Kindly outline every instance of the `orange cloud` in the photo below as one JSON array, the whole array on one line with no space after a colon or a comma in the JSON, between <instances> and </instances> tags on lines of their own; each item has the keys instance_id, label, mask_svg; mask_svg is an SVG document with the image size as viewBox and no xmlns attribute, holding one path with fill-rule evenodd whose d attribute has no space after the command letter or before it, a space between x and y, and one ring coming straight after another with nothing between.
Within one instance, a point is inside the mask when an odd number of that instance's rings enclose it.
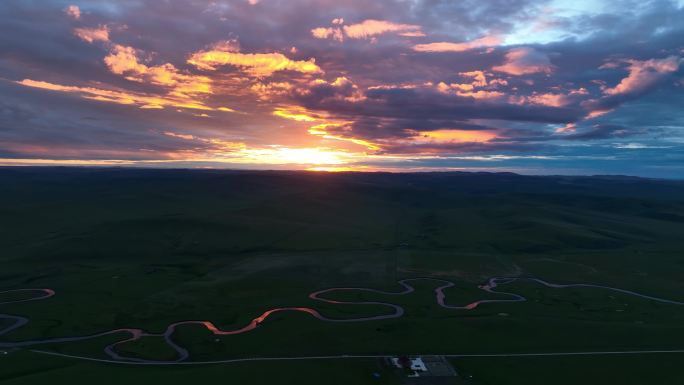
<instances>
[{"instance_id":1,"label":"orange cloud","mask_svg":"<svg viewBox=\"0 0 684 385\"><path fill-rule=\"evenodd\" d=\"M625 62L629 63L628 69L629 73L627 77L623 78L615 87L603 89L604 94L609 95L625 94L630 93L639 92L646 89L667 75L676 72L684 59L674 56L670 56L663 59L652 59L643 61L635 60L629 60ZM601 68L609 68L609 65L605 65Z\"/></svg>"},{"instance_id":2,"label":"orange cloud","mask_svg":"<svg viewBox=\"0 0 684 385\"><path fill-rule=\"evenodd\" d=\"M495 46L501 43L502 41L499 37L491 36L487 36L471 41L458 43L446 42L438 42L423 44L419 44L412 46L413 50L420 52L460 52L478 48Z\"/></svg>"},{"instance_id":3,"label":"orange cloud","mask_svg":"<svg viewBox=\"0 0 684 385\"><path fill-rule=\"evenodd\" d=\"M112 73L124 76L127 80L161 86L168 88L170 96L177 99L171 104L196 109L202 109L203 104L190 99L197 95L212 93L212 82L209 77L182 73L173 64L167 63L156 66L149 66L139 61L138 56L138 51L133 47L116 44L107 44L110 48L109 54L104 58L104 62ZM82 39L90 43L97 41L103 41L109 43L109 27L105 25L95 29L81 28L74 29L74 33ZM150 103L141 108L161 108L162 104ZM100 99L104 97L97 94L96 98Z\"/></svg>"},{"instance_id":4,"label":"orange cloud","mask_svg":"<svg viewBox=\"0 0 684 385\"><path fill-rule=\"evenodd\" d=\"M472 77L473 81L471 85L475 87L483 87L488 85L486 77L484 72L482 71L470 71L468 72L460 72L459 74L463 76Z\"/></svg>"},{"instance_id":5,"label":"orange cloud","mask_svg":"<svg viewBox=\"0 0 684 385\"><path fill-rule=\"evenodd\" d=\"M347 163L350 156L348 152L321 147L307 148L292 148L276 146L271 146L270 148L254 149L245 149L239 152L241 162L246 162L272 164L289 164L312 165L341 165Z\"/></svg>"},{"instance_id":6,"label":"orange cloud","mask_svg":"<svg viewBox=\"0 0 684 385\"><path fill-rule=\"evenodd\" d=\"M425 36L421 31L421 27L417 25L403 24L399 24L381 20L369 19L357 24L347 25L343 27L346 36L353 39L366 39L378 35L390 32L395 32L400 35L409 36Z\"/></svg>"},{"instance_id":7,"label":"orange cloud","mask_svg":"<svg viewBox=\"0 0 684 385\"><path fill-rule=\"evenodd\" d=\"M306 61L291 60L281 53L261 53L251 54L236 52L234 48L222 46L214 46L211 50L197 52L191 55L187 62L197 68L205 70L215 70L219 66L229 65L237 67L254 76L259 77L271 76L274 72L288 70L303 73L310 73L314 74L323 72L316 64L313 58Z\"/></svg>"},{"instance_id":8,"label":"orange cloud","mask_svg":"<svg viewBox=\"0 0 684 385\"><path fill-rule=\"evenodd\" d=\"M75 5L69 5L69 6L65 8L64 12L69 16L72 18L77 20L81 18L81 11L79 7Z\"/></svg>"},{"instance_id":9,"label":"orange cloud","mask_svg":"<svg viewBox=\"0 0 684 385\"><path fill-rule=\"evenodd\" d=\"M218 153L229 153L242 150L247 148L246 143L232 141L228 141L218 138L203 138L198 136L187 134L181 134L167 131L162 134L172 137L189 141L194 141L206 144L210 146L205 152Z\"/></svg>"},{"instance_id":10,"label":"orange cloud","mask_svg":"<svg viewBox=\"0 0 684 385\"><path fill-rule=\"evenodd\" d=\"M181 134L170 132L164 132L164 136L165 135L182 139L187 140L194 140L195 138L195 136L188 134Z\"/></svg>"},{"instance_id":11,"label":"orange cloud","mask_svg":"<svg viewBox=\"0 0 684 385\"><path fill-rule=\"evenodd\" d=\"M119 75L123 75L129 80L139 82L143 82L166 87L171 89L170 93L175 96L184 97L200 94L211 94L211 79L204 76L182 74L176 67L169 63L157 66L148 66L139 62L135 48L116 44L112 49L109 55L103 59L111 72Z\"/></svg>"},{"instance_id":12,"label":"orange cloud","mask_svg":"<svg viewBox=\"0 0 684 385\"><path fill-rule=\"evenodd\" d=\"M97 41L108 42L109 40L109 27L105 25L102 25L96 28L75 28L73 31L74 35L87 42L92 43Z\"/></svg>"},{"instance_id":13,"label":"orange cloud","mask_svg":"<svg viewBox=\"0 0 684 385\"><path fill-rule=\"evenodd\" d=\"M341 28L331 28L319 27L311 30L312 35L316 38L321 39L327 39L329 38L338 41L342 42L344 39L344 34Z\"/></svg>"},{"instance_id":14,"label":"orange cloud","mask_svg":"<svg viewBox=\"0 0 684 385\"><path fill-rule=\"evenodd\" d=\"M469 97L474 99L483 100L490 100L502 98L505 94L502 92L498 91L476 90L478 91L466 92L456 92L457 95L464 97Z\"/></svg>"},{"instance_id":15,"label":"orange cloud","mask_svg":"<svg viewBox=\"0 0 684 385\"><path fill-rule=\"evenodd\" d=\"M136 105L143 109L161 109L167 107L173 107L209 111L234 111L226 107L220 107L216 108L208 106L200 102L181 98L169 97L160 97L152 95L130 92L89 87L70 86L28 79L21 80L15 83L29 87L61 92L77 94L86 99L128 105Z\"/></svg>"},{"instance_id":16,"label":"orange cloud","mask_svg":"<svg viewBox=\"0 0 684 385\"><path fill-rule=\"evenodd\" d=\"M331 134L326 130L331 127L341 127L349 123L326 123L321 125L312 126L308 131L308 133L314 135L319 136L325 139L329 139L350 142L359 145L363 146L370 150L378 150L381 148L379 146L371 142L365 140Z\"/></svg>"},{"instance_id":17,"label":"orange cloud","mask_svg":"<svg viewBox=\"0 0 684 385\"><path fill-rule=\"evenodd\" d=\"M446 84L445 82L441 82L436 85L436 89L440 92L445 94L452 93L462 97L468 97L480 100L492 100L501 98L505 96L504 92L488 90L475 90L476 85L481 83L477 79L472 83L456 83Z\"/></svg>"},{"instance_id":18,"label":"orange cloud","mask_svg":"<svg viewBox=\"0 0 684 385\"><path fill-rule=\"evenodd\" d=\"M555 132L560 134L569 133L573 133L575 132L577 128L575 123L567 123L566 125L555 130Z\"/></svg>"},{"instance_id":19,"label":"orange cloud","mask_svg":"<svg viewBox=\"0 0 684 385\"><path fill-rule=\"evenodd\" d=\"M601 110L596 110L589 112L585 118L585 119L590 120L588 119L593 119L607 114L615 110L613 109L599 109Z\"/></svg>"},{"instance_id":20,"label":"orange cloud","mask_svg":"<svg viewBox=\"0 0 684 385\"><path fill-rule=\"evenodd\" d=\"M270 83L256 83L251 86L251 90L258 95L259 99L263 100L267 100L277 96L287 95L294 87L291 83L285 82L272 82Z\"/></svg>"},{"instance_id":21,"label":"orange cloud","mask_svg":"<svg viewBox=\"0 0 684 385\"><path fill-rule=\"evenodd\" d=\"M521 75L539 73L548 73L552 72L553 68L548 57L543 53L532 48L524 47L510 49L505 55L506 61L503 65L492 67L494 71L502 72L513 75Z\"/></svg>"},{"instance_id":22,"label":"orange cloud","mask_svg":"<svg viewBox=\"0 0 684 385\"><path fill-rule=\"evenodd\" d=\"M305 108L296 106L289 106L285 107L280 107L275 109L272 114L286 119L298 121L303 122L311 122L315 121L319 119L319 117L306 110Z\"/></svg>"},{"instance_id":23,"label":"orange cloud","mask_svg":"<svg viewBox=\"0 0 684 385\"><path fill-rule=\"evenodd\" d=\"M326 166L337 166L349 163L351 159L360 154L352 153L345 151L332 149L325 147L307 147L293 148L274 145L263 147L250 147L246 144L241 142L226 141L218 138L204 138L193 135L164 132L165 135L185 140L206 144L208 148L193 150L194 157L191 161L211 161L216 162L264 164L281 165ZM179 154L187 158L188 154Z\"/></svg>"},{"instance_id":24,"label":"orange cloud","mask_svg":"<svg viewBox=\"0 0 684 385\"><path fill-rule=\"evenodd\" d=\"M202 138L195 136L168 132L163 134L185 140L190 140L209 146L205 148L199 147L193 149L168 152L159 152L160 159L140 160L114 159L77 159L78 155L84 157L91 154L78 151L68 151L75 158L69 159L44 159L36 158L28 159L0 158L0 165L15 166L44 165L70 165L97 166L112 165L149 165L172 164L178 161L203 163L252 164L287 165L297 168L328 170L340 170L352 166L344 166L365 155L322 147L312 147L294 148L278 146L269 146L261 148L248 147L245 143L228 141L212 138ZM136 154L114 151L98 150L96 155L131 156ZM54 154L54 148L42 148L37 150L47 154Z\"/></svg>"},{"instance_id":25,"label":"orange cloud","mask_svg":"<svg viewBox=\"0 0 684 385\"><path fill-rule=\"evenodd\" d=\"M120 45L115 45L109 55L104 58L104 60L111 72L121 75L129 72L139 74L147 71L147 66L140 63L138 61L136 52L134 48Z\"/></svg>"},{"instance_id":26,"label":"orange cloud","mask_svg":"<svg viewBox=\"0 0 684 385\"><path fill-rule=\"evenodd\" d=\"M419 132L418 135L414 136L414 140L421 141L427 140L435 142L486 142L497 137L497 135L489 131L477 130L441 129L433 131Z\"/></svg>"},{"instance_id":27,"label":"orange cloud","mask_svg":"<svg viewBox=\"0 0 684 385\"><path fill-rule=\"evenodd\" d=\"M345 37L352 39L368 39L386 33L395 33L401 36L410 37L416 37L425 36L419 25L404 24L400 24L382 20L368 19L356 24L346 25L342 25L345 21L340 18L332 20L335 27L320 27L312 29L311 32L314 37L320 39L331 39L339 41L343 41Z\"/></svg>"},{"instance_id":28,"label":"orange cloud","mask_svg":"<svg viewBox=\"0 0 684 385\"><path fill-rule=\"evenodd\" d=\"M487 77L492 75L479 70L460 72L459 75L470 78L470 83L454 83L448 84L444 82L440 82L435 86L438 91L442 93L454 93L459 96L477 99L499 99L506 95L502 92L494 90L499 86L504 86L508 84L506 80L502 79L496 79L488 80Z\"/></svg>"}]
</instances>

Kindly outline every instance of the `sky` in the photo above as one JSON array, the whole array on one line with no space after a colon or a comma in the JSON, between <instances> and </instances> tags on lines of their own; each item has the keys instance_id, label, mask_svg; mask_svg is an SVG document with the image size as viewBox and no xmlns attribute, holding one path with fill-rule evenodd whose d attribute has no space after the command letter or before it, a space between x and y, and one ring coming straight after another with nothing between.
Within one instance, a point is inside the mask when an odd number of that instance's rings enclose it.
<instances>
[{"instance_id":1,"label":"sky","mask_svg":"<svg viewBox=\"0 0 684 385\"><path fill-rule=\"evenodd\" d=\"M1 0L0 5L0 165L68 165L377 171L505 171L529 174L617 174L684 179L684 1L516 0L184 0L121 0L117 1Z\"/></svg>"}]
</instances>

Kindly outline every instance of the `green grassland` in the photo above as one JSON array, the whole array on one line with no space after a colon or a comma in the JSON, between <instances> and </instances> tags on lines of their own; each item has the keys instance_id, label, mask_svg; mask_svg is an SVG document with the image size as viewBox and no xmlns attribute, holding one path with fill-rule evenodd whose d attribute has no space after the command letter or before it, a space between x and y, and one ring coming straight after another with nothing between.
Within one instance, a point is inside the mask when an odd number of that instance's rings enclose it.
<instances>
[{"instance_id":1,"label":"green grassland","mask_svg":"<svg viewBox=\"0 0 684 385\"><path fill-rule=\"evenodd\" d=\"M395 373L389 371L374 359L359 359L281 362L267 362L171 367L119 367L39 355L28 352L21 352L7 359L0 380L7 385L55 383L96 383L104 385L127 383L159 383L185 385L189 383L213 384L234 383L272 383L312 385L321 383L322 378L326 384L340 385L353 384L401 384L401 378ZM565 357L485 358L461 358L451 360L457 371L464 376L472 376L472 381L462 383L484 385L515 385L519 384L540 385L548 384L551 378L556 385L596 384L617 383L628 385L659 384L678 384L684 382L684 375L680 369L684 363L682 356L640 355L636 356ZM372 373L378 373L382 376L377 380Z\"/></svg>"},{"instance_id":2,"label":"green grassland","mask_svg":"<svg viewBox=\"0 0 684 385\"><path fill-rule=\"evenodd\" d=\"M125 367L78 361L63 358L39 355L29 352L21 352L5 359L0 376L3 385L62 383L117 385L128 383L138 384L145 383L162 383L171 385L204 384L287 384L318 385L322 383L334 385L365 385L375 384L380 385L401 384L397 374L390 372L375 359L320 360L313 363L304 361L240 363L239 364L162 367L155 366ZM381 375L380 379L373 377L374 372Z\"/></svg>"},{"instance_id":3,"label":"green grassland","mask_svg":"<svg viewBox=\"0 0 684 385\"><path fill-rule=\"evenodd\" d=\"M462 358L452 360L453 365L465 376L472 376L472 383L480 385L512 385L516 384L543 385L551 383L558 385L599 384L610 384L633 385L656 384L676 385L684 382L684 374L681 370L684 360L684 356L652 354L648 355L550 357Z\"/></svg>"},{"instance_id":4,"label":"green grassland","mask_svg":"<svg viewBox=\"0 0 684 385\"><path fill-rule=\"evenodd\" d=\"M392 310L379 305L334 305L308 299L309 292L330 287L349 286L399 291L398 278L431 277L455 281L457 286L446 290L448 304L463 305L482 298L506 298L476 289L491 276L535 276L555 283L592 283L623 288L663 298L684 301L684 182L623 178L522 177L509 174L383 174L96 169L0 169L0 291L21 288L53 288L57 295L45 300L2 305L0 313L27 316L32 322L0 339L10 341L90 334L129 326L160 334L171 323L182 320L209 320L223 329L238 329L271 307L314 307L327 317L352 318L384 314ZM200 326L180 326L174 338L197 361L263 356L416 353L497 353L648 349L680 349L684 347L684 308L592 288L552 289L528 282L518 282L501 288L528 297L526 303L486 304L470 312L439 308L433 296L437 282L417 281L412 295L396 296L359 292L329 293L326 298L348 301L388 301L405 307L404 318L358 323L328 323L301 313L276 313L250 334L216 337ZM53 376L66 379L81 372L84 384L101 375L110 380L164 378L167 383L187 383L188 379L251 378L254 383L307 383L299 377L305 371L312 383L392 383L390 373L377 380L371 377L378 364L372 360L333 362L257 363L191 367L126 367L45 356L23 350L0 356L1 383L40 383ZM665 361L682 363L674 354L660 359L640 357L467 359L456 365L473 374L477 384L529 384L560 381L554 367L573 364L598 376L583 377L582 384L606 383L595 379L615 378L615 383L675 384L681 375ZM164 361L176 355L158 336L120 345L120 354ZM43 350L104 359L103 347L123 337L118 335L80 342L41 346ZM5 294L0 302L20 298L21 294ZM618 377L605 377L601 365ZM619 371L623 364L635 367Z\"/></svg>"}]
</instances>

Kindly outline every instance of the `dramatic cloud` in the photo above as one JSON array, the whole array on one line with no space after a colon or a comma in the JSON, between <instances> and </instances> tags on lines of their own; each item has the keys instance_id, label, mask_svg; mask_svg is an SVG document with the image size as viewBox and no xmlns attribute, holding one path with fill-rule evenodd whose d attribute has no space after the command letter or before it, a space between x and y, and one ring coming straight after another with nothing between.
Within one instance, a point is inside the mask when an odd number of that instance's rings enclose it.
<instances>
[{"instance_id":1,"label":"dramatic cloud","mask_svg":"<svg viewBox=\"0 0 684 385\"><path fill-rule=\"evenodd\" d=\"M629 59L618 62L609 62L601 66L602 69L612 71L625 64L627 65L628 75L620 80L618 84L613 87L608 87L604 81L598 82L600 86L603 96L599 98L587 101L583 104L591 111L588 117L592 118L601 116L613 111L618 106L647 94L666 84L668 80L673 80L672 76L676 74L684 60L677 56L670 56L662 59L653 59L643 60Z\"/></svg>"},{"instance_id":2,"label":"dramatic cloud","mask_svg":"<svg viewBox=\"0 0 684 385\"><path fill-rule=\"evenodd\" d=\"M0 156L0 164L164 165L190 167L300 168L322 170L425 170L462 168L561 173L621 173L654 176L684 176L684 46L684 8L679 0L654 0L632 7L605 0L551 8L529 0L494 1L398 0L310 0L272 1L240 0L167 2L163 7L151 0L86 2L3 0L0 6Z\"/></svg>"},{"instance_id":3,"label":"dramatic cloud","mask_svg":"<svg viewBox=\"0 0 684 385\"><path fill-rule=\"evenodd\" d=\"M135 48L119 45L115 45L109 55L104 58L104 61L113 74L124 75L127 80L138 82L145 82L156 85L172 88L171 95L184 97L199 94L211 94L211 79L204 76L182 74L174 65L167 63L157 66L148 66L139 62Z\"/></svg>"}]
</instances>

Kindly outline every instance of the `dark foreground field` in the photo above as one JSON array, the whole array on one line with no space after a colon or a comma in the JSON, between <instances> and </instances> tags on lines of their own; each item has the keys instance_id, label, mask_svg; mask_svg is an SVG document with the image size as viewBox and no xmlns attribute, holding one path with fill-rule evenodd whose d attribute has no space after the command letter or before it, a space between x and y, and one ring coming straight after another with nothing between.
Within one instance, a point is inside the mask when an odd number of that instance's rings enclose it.
<instances>
[{"instance_id":1,"label":"dark foreground field","mask_svg":"<svg viewBox=\"0 0 684 385\"><path fill-rule=\"evenodd\" d=\"M614 177L527 177L510 174L357 174L101 169L0 169L0 291L24 288L51 288L57 295L44 300L1 305L0 313L28 317L29 324L0 337L0 343L68 336L83 336L117 328L138 328L161 334L170 323L183 320L207 320L226 330L239 328L271 307L313 307L329 318L353 318L388 313L381 305L331 305L308 299L309 292L330 287L363 287L399 291L398 279L432 276L458 283L444 293L451 305L506 297L481 291L476 287L492 276L532 276L556 283L591 283L630 290L661 298L684 301L684 182ZM302 313L277 313L249 334L216 337L200 326L181 326L173 339L190 352L190 361L210 361L249 357L291 357L324 355L441 354L574 352L684 349L684 306L666 304L616 292L590 288L551 289L531 282L515 282L504 288L529 298L527 302L484 304L473 310L449 310L437 306L433 292L436 282L415 282L416 292L401 297L359 292L337 293L329 297L347 301L393 302L407 310L402 318L354 323L326 323ZM90 362L32 352L28 348L0 353L0 384L157 382L162 383L274 383L329 384L401 383L402 379L388 372L374 359L351 359L152 367ZM472 384L683 384L684 353L611 356L516 357L452 359L457 370L473 376ZM39 350L106 360L104 347L127 336L111 335L79 342L41 345ZM177 356L161 337L151 337L118 346L118 351L127 357L169 361ZM0 302L11 300L14 294L2 294ZM0 319L0 331L10 323Z\"/></svg>"}]
</instances>

